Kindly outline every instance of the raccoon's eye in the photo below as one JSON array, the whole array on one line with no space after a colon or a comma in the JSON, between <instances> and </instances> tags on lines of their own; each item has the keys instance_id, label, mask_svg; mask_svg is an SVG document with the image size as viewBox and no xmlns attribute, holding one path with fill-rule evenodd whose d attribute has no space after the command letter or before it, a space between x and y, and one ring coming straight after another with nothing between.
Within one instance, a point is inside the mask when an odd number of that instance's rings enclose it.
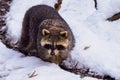
<instances>
[{"instance_id":1,"label":"raccoon's eye","mask_svg":"<svg viewBox=\"0 0 120 80\"><path fill-rule=\"evenodd\" d=\"M65 48L65 47L61 45L57 45L56 48L56 49L60 50L64 50Z\"/></svg>"},{"instance_id":2,"label":"raccoon's eye","mask_svg":"<svg viewBox=\"0 0 120 80\"><path fill-rule=\"evenodd\" d=\"M45 43L44 48L49 49L51 49L52 46L50 44L46 44Z\"/></svg>"}]
</instances>

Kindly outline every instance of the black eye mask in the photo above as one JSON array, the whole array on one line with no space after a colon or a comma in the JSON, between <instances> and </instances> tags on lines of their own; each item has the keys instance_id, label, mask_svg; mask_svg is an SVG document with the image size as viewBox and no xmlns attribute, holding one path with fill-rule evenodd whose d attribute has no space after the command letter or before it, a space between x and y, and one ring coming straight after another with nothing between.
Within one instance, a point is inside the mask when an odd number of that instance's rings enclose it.
<instances>
[{"instance_id":1,"label":"black eye mask","mask_svg":"<svg viewBox=\"0 0 120 80\"><path fill-rule=\"evenodd\" d=\"M46 44L45 43L44 48L49 49L55 50L53 49L61 50L65 50L65 47L62 45L57 45L55 46L50 44Z\"/></svg>"},{"instance_id":2,"label":"black eye mask","mask_svg":"<svg viewBox=\"0 0 120 80\"><path fill-rule=\"evenodd\" d=\"M65 50L65 47L61 45L56 45L56 49L59 50Z\"/></svg>"},{"instance_id":3,"label":"black eye mask","mask_svg":"<svg viewBox=\"0 0 120 80\"><path fill-rule=\"evenodd\" d=\"M45 43L44 48L48 49L52 49L52 45L48 44L46 44Z\"/></svg>"}]
</instances>

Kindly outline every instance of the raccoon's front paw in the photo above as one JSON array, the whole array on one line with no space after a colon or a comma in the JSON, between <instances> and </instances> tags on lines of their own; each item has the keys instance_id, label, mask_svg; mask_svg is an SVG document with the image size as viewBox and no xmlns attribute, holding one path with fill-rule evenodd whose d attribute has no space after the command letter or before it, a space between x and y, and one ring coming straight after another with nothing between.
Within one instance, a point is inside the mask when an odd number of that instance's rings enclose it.
<instances>
[{"instance_id":1,"label":"raccoon's front paw","mask_svg":"<svg viewBox=\"0 0 120 80\"><path fill-rule=\"evenodd\" d=\"M28 52L28 56L35 56L37 52L37 50L35 49L30 50Z\"/></svg>"},{"instance_id":2,"label":"raccoon's front paw","mask_svg":"<svg viewBox=\"0 0 120 80\"><path fill-rule=\"evenodd\" d=\"M51 62L59 65L60 63L61 65L62 59L61 58L57 56L56 58L56 56L51 58Z\"/></svg>"},{"instance_id":3,"label":"raccoon's front paw","mask_svg":"<svg viewBox=\"0 0 120 80\"><path fill-rule=\"evenodd\" d=\"M31 51L30 49L30 53L36 53L38 51L36 49L32 49Z\"/></svg>"}]
</instances>

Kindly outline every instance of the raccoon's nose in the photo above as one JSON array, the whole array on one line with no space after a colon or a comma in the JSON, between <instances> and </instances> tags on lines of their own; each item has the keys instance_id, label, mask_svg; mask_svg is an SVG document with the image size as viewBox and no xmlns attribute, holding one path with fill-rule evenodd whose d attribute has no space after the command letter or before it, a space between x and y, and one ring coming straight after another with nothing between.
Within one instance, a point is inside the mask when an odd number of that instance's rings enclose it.
<instances>
[{"instance_id":1,"label":"raccoon's nose","mask_svg":"<svg viewBox=\"0 0 120 80\"><path fill-rule=\"evenodd\" d=\"M50 55L54 56L56 54L53 52L51 52Z\"/></svg>"}]
</instances>

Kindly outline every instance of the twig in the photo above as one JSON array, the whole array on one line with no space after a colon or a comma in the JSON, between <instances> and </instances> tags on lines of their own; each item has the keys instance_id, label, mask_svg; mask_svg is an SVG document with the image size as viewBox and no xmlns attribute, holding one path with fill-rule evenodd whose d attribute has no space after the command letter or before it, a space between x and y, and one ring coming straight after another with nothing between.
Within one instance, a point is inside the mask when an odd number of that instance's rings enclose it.
<instances>
[{"instance_id":1,"label":"twig","mask_svg":"<svg viewBox=\"0 0 120 80\"><path fill-rule=\"evenodd\" d=\"M59 11L61 7L62 1L63 0L57 0L57 2L54 6L57 11Z\"/></svg>"},{"instance_id":2,"label":"twig","mask_svg":"<svg viewBox=\"0 0 120 80\"><path fill-rule=\"evenodd\" d=\"M97 0L94 0L95 8L97 11Z\"/></svg>"},{"instance_id":3,"label":"twig","mask_svg":"<svg viewBox=\"0 0 120 80\"><path fill-rule=\"evenodd\" d=\"M28 74L28 77L31 78L37 76L39 74L36 74L36 71L31 72L33 73Z\"/></svg>"},{"instance_id":4,"label":"twig","mask_svg":"<svg viewBox=\"0 0 120 80\"><path fill-rule=\"evenodd\" d=\"M91 47L89 46L85 46L84 49L85 50L89 49Z\"/></svg>"},{"instance_id":5,"label":"twig","mask_svg":"<svg viewBox=\"0 0 120 80\"><path fill-rule=\"evenodd\" d=\"M109 21L114 21L120 19L120 12L119 12L115 14L109 18L106 19Z\"/></svg>"}]
</instances>

